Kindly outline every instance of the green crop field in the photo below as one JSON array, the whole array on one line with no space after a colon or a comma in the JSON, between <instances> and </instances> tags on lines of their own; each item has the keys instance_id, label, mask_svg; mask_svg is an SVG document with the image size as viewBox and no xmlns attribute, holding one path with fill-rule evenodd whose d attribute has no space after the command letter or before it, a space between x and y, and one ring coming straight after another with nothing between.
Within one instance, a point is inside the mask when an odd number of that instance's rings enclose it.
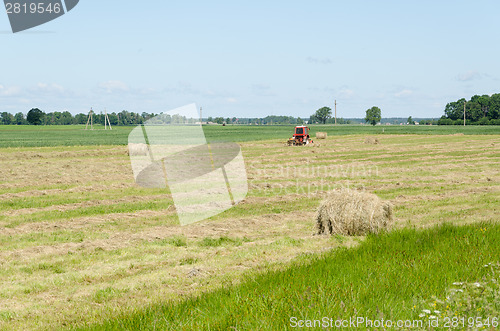
<instances>
[{"instance_id":1,"label":"green crop field","mask_svg":"<svg viewBox=\"0 0 500 331\"><path fill-rule=\"evenodd\" d=\"M0 126L0 330L39 329L213 329L291 329L291 319L345 318L356 315L372 318L421 320L428 323L431 315L452 316L500 317L498 281L500 193L500 133L498 127L314 126L313 131L328 132L329 138L305 147L288 147L283 144L292 133L292 126L204 126L208 141L230 140L240 142L248 175L249 193L244 201L223 213L201 222L180 227L169 189L146 189L135 185L126 145L131 127L118 127L111 131L86 131L80 126L28 127ZM314 212L329 191L346 187L374 193L394 204L395 228L389 233L366 237L315 236ZM378 144L365 143L367 136L378 138Z\"/></svg>"},{"instance_id":2,"label":"green crop field","mask_svg":"<svg viewBox=\"0 0 500 331\"><path fill-rule=\"evenodd\" d=\"M0 147L39 147L62 146L111 145L126 145L128 141L128 136L133 127L116 126L111 130L104 131L104 127L97 125L95 130L85 130L85 125L57 126L0 126ZM500 134L500 127L496 126L402 126L396 125L386 126L352 125L340 125L335 127L331 125L315 125L310 127L313 135L318 131L326 132L330 135L375 134L422 134L445 135L453 134L480 135ZM226 126L213 125L202 127L209 141L218 140L241 142L275 139L286 139L293 134L293 126L248 126L230 125Z\"/></svg>"}]
</instances>

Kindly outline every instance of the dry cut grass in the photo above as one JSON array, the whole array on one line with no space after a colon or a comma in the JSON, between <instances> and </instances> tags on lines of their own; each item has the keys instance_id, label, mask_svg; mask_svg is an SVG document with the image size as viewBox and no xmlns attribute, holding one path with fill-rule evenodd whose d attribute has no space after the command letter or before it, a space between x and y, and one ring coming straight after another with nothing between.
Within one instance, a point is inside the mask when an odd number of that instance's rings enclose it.
<instances>
[{"instance_id":1,"label":"dry cut grass","mask_svg":"<svg viewBox=\"0 0 500 331\"><path fill-rule=\"evenodd\" d=\"M386 230L392 225L393 219L393 207L391 203L382 201L379 197L373 194L347 189L344 189L331 192L321 204L316 215L316 223L318 230L318 234L328 233L333 234L353 236L360 236L372 233L377 233L382 230Z\"/></svg>"},{"instance_id":2,"label":"dry cut grass","mask_svg":"<svg viewBox=\"0 0 500 331\"><path fill-rule=\"evenodd\" d=\"M82 321L93 322L155 302L171 299L178 300L239 281L241 275L249 271L280 268L298 256L320 252L342 245L355 245L358 238L314 236L315 212L329 191L345 187L373 193L394 205L395 227L424 227L443 222L464 223L498 220L500 201L500 136L446 136L402 135L376 136L382 143L375 145L363 144L364 136L330 136L312 148L283 146L283 140L242 143L250 188L249 195L243 203L209 220L184 227L179 226L169 189L143 189L135 186L126 146L97 146L26 148L0 148L0 329L56 329Z\"/></svg>"}]
</instances>

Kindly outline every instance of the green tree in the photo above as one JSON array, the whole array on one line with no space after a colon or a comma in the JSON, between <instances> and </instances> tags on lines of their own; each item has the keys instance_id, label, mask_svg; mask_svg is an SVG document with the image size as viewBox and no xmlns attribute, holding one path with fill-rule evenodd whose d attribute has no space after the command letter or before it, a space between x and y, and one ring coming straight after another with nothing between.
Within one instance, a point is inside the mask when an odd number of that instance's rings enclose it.
<instances>
[{"instance_id":1,"label":"green tree","mask_svg":"<svg viewBox=\"0 0 500 331\"><path fill-rule=\"evenodd\" d=\"M455 102L451 102L446 105L445 109L445 113L446 117L452 119L452 120L463 119L463 114L464 104L467 101L463 98Z\"/></svg>"},{"instance_id":2,"label":"green tree","mask_svg":"<svg viewBox=\"0 0 500 331\"><path fill-rule=\"evenodd\" d=\"M25 118L23 113L21 112L19 112L14 115L15 120L15 124L18 125L23 125L27 124L27 122Z\"/></svg>"},{"instance_id":3,"label":"green tree","mask_svg":"<svg viewBox=\"0 0 500 331\"><path fill-rule=\"evenodd\" d=\"M470 119L472 122L476 122L480 120L483 116L483 111L482 106L480 102L480 98L482 98L478 95L474 95L468 103L467 101L466 110L466 119Z\"/></svg>"},{"instance_id":4,"label":"green tree","mask_svg":"<svg viewBox=\"0 0 500 331\"><path fill-rule=\"evenodd\" d=\"M13 115L7 112L3 112L0 117L1 119L1 124L6 125L14 124L14 119Z\"/></svg>"},{"instance_id":5,"label":"green tree","mask_svg":"<svg viewBox=\"0 0 500 331\"><path fill-rule=\"evenodd\" d=\"M484 95L480 97L479 96L478 102L481 106L481 109L484 115L483 117L486 118L489 111L490 103L490 99L489 95Z\"/></svg>"},{"instance_id":6,"label":"green tree","mask_svg":"<svg viewBox=\"0 0 500 331\"><path fill-rule=\"evenodd\" d=\"M108 116L110 124L114 126L117 125L118 125L118 119L117 115L113 112L114 113L108 114Z\"/></svg>"},{"instance_id":7,"label":"green tree","mask_svg":"<svg viewBox=\"0 0 500 331\"><path fill-rule=\"evenodd\" d=\"M86 114L80 113L76 115L75 116L75 124L86 124L87 120L88 119ZM116 115L115 116L116 118Z\"/></svg>"},{"instance_id":8,"label":"green tree","mask_svg":"<svg viewBox=\"0 0 500 331\"><path fill-rule=\"evenodd\" d=\"M490 98L490 105L488 115L489 119L500 119L500 94L493 94Z\"/></svg>"},{"instance_id":9,"label":"green tree","mask_svg":"<svg viewBox=\"0 0 500 331\"><path fill-rule=\"evenodd\" d=\"M409 116L407 120L407 123L410 125L415 125L415 122L412 118L412 116Z\"/></svg>"},{"instance_id":10,"label":"green tree","mask_svg":"<svg viewBox=\"0 0 500 331\"><path fill-rule=\"evenodd\" d=\"M45 114L44 112L37 108L34 108L30 110L27 115L27 120L30 124L35 125L40 125L42 122L43 118Z\"/></svg>"},{"instance_id":11,"label":"green tree","mask_svg":"<svg viewBox=\"0 0 500 331\"><path fill-rule=\"evenodd\" d=\"M325 124L328 119L331 118L332 113L331 108L327 107L323 107L319 109L318 109L313 116L316 117L314 118L320 122L320 123Z\"/></svg>"},{"instance_id":12,"label":"green tree","mask_svg":"<svg viewBox=\"0 0 500 331\"><path fill-rule=\"evenodd\" d=\"M374 126L381 121L381 109L375 106L373 106L373 107L367 110L366 109L366 113L365 122L372 124Z\"/></svg>"},{"instance_id":13,"label":"green tree","mask_svg":"<svg viewBox=\"0 0 500 331\"><path fill-rule=\"evenodd\" d=\"M74 119L71 113L67 111L64 111L61 115L60 122L59 124L65 125L69 125L74 124Z\"/></svg>"},{"instance_id":14,"label":"green tree","mask_svg":"<svg viewBox=\"0 0 500 331\"><path fill-rule=\"evenodd\" d=\"M224 120L224 118L222 117L216 117L214 120L215 123L219 124L223 124Z\"/></svg>"}]
</instances>

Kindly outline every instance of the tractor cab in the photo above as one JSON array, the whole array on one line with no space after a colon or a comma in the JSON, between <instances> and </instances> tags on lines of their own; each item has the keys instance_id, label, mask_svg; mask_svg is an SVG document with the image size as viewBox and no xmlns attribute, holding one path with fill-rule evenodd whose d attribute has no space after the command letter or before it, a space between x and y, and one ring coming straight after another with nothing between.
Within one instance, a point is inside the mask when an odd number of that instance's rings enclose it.
<instances>
[{"instance_id":1,"label":"tractor cab","mask_svg":"<svg viewBox=\"0 0 500 331\"><path fill-rule=\"evenodd\" d=\"M312 142L310 138L309 132L309 128L306 126L296 126L294 131L293 138L289 138L288 145L299 145L299 146L308 144Z\"/></svg>"},{"instance_id":2,"label":"tractor cab","mask_svg":"<svg viewBox=\"0 0 500 331\"><path fill-rule=\"evenodd\" d=\"M302 137L309 136L308 134L309 128L304 126L299 126L295 127L295 132L293 136L296 137Z\"/></svg>"}]
</instances>

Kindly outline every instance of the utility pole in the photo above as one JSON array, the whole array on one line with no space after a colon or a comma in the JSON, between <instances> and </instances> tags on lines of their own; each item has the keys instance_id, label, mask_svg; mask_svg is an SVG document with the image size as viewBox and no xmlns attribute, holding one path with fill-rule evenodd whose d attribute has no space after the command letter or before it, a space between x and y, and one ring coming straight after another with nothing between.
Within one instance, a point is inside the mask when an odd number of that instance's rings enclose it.
<instances>
[{"instance_id":1,"label":"utility pole","mask_svg":"<svg viewBox=\"0 0 500 331\"><path fill-rule=\"evenodd\" d=\"M464 101L464 126L466 126L466 101Z\"/></svg>"},{"instance_id":2,"label":"utility pole","mask_svg":"<svg viewBox=\"0 0 500 331\"><path fill-rule=\"evenodd\" d=\"M202 107L200 107L200 125L204 124L203 123L202 112Z\"/></svg>"},{"instance_id":3,"label":"utility pole","mask_svg":"<svg viewBox=\"0 0 500 331\"><path fill-rule=\"evenodd\" d=\"M85 129L86 131L88 128L89 123L90 123L91 129L91 130L95 129L93 127L93 110L91 106L91 109L89 113L87 123Z\"/></svg>"},{"instance_id":4,"label":"utility pole","mask_svg":"<svg viewBox=\"0 0 500 331\"><path fill-rule=\"evenodd\" d=\"M105 123L105 130L107 130L106 124L108 124L109 128L109 130L112 130L111 124L110 123L109 116L108 116L106 108L105 109L105 115L104 119Z\"/></svg>"},{"instance_id":5,"label":"utility pole","mask_svg":"<svg viewBox=\"0 0 500 331\"><path fill-rule=\"evenodd\" d=\"M337 125L337 103L335 99L335 125Z\"/></svg>"}]
</instances>

